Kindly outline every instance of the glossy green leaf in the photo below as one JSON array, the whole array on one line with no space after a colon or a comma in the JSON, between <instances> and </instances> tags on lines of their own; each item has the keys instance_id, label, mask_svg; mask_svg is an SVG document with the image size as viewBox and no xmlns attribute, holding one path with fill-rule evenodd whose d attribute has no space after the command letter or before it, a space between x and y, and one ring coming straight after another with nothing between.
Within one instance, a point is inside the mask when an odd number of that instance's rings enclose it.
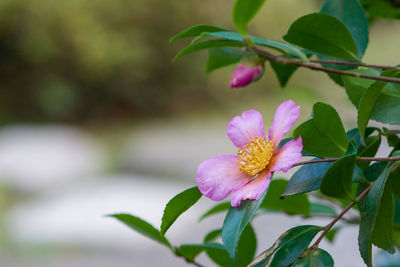
<instances>
[{"instance_id":1,"label":"glossy green leaf","mask_svg":"<svg viewBox=\"0 0 400 267\"><path fill-rule=\"evenodd\" d=\"M237 258L236 262L235 263L236 266L246 266L254 259L257 247L257 242L256 235L251 225L252 224L248 224L243 232L238 245Z\"/></svg>"},{"instance_id":2,"label":"glossy green leaf","mask_svg":"<svg viewBox=\"0 0 400 267\"><path fill-rule=\"evenodd\" d=\"M172 61L175 61L181 57L190 53L206 49L220 47L242 47L243 43L235 41L225 40L207 40L207 41L196 43L191 44L182 49L173 59Z\"/></svg>"},{"instance_id":3,"label":"glossy green leaf","mask_svg":"<svg viewBox=\"0 0 400 267\"><path fill-rule=\"evenodd\" d=\"M237 29L240 33L245 34L247 33L247 25L254 17L264 4L265 0L254 0L250 1L246 0L236 0L236 2L233 9L233 21Z\"/></svg>"},{"instance_id":4,"label":"glossy green leaf","mask_svg":"<svg viewBox=\"0 0 400 267\"><path fill-rule=\"evenodd\" d=\"M306 216L309 216L310 212L310 203L306 194L301 195L289 196L282 199L281 196L284 192L288 182L287 180L279 179L273 179L268 187L270 188L268 193L260 207L261 208L265 209L281 211L290 214L298 214Z\"/></svg>"},{"instance_id":5,"label":"glossy green leaf","mask_svg":"<svg viewBox=\"0 0 400 267\"><path fill-rule=\"evenodd\" d=\"M321 192L326 195L331 197L345 199L353 199L351 192L352 180L355 162L355 155L351 155L349 156L343 157L336 161L328 170L324 176L320 186Z\"/></svg>"},{"instance_id":6,"label":"glossy green leaf","mask_svg":"<svg viewBox=\"0 0 400 267\"><path fill-rule=\"evenodd\" d=\"M160 229L161 234L164 235L171 225L175 222L178 217L192 206L200 199L202 195L200 191L198 190L197 185L180 193L171 199L167 204L163 212L162 221Z\"/></svg>"},{"instance_id":7,"label":"glossy green leaf","mask_svg":"<svg viewBox=\"0 0 400 267\"><path fill-rule=\"evenodd\" d=\"M329 253L324 250L317 248L310 251L303 257L298 259L292 266L293 267L332 267L334 266L334 262L332 258Z\"/></svg>"},{"instance_id":8,"label":"glossy green leaf","mask_svg":"<svg viewBox=\"0 0 400 267\"><path fill-rule=\"evenodd\" d=\"M293 57L297 57L303 60L308 60L307 55L298 48L290 44L283 42L260 37L252 36L247 36L256 44L274 49ZM214 37L232 41L243 42L244 36L240 33L228 31L222 32L205 32L200 35L195 41L201 40L208 37Z\"/></svg>"},{"instance_id":9,"label":"glossy green leaf","mask_svg":"<svg viewBox=\"0 0 400 267\"><path fill-rule=\"evenodd\" d=\"M269 249L265 251L255 258L253 262L248 267L283 267L290 266L304 251L308 246L318 232L322 230L322 228L318 226L310 225L301 225L293 228L281 235L278 239Z\"/></svg>"},{"instance_id":10,"label":"glossy green leaf","mask_svg":"<svg viewBox=\"0 0 400 267\"><path fill-rule=\"evenodd\" d=\"M319 102L313 105L313 112L310 118L295 129L293 134L295 138L301 135L303 142L303 149L315 155L322 157L338 157L342 156L346 153L349 142L341 120L335 109L329 105L324 103Z\"/></svg>"},{"instance_id":11,"label":"glossy green leaf","mask_svg":"<svg viewBox=\"0 0 400 267\"><path fill-rule=\"evenodd\" d=\"M304 165L298 170L294 174L289 181L284 193L283 192L282 196L288 196L313 191L319 189L322 180L325 174L329 168L334 162L322 162L320 163L316 163ZM318 159L317 157L312 160Z\"/></svg>"},{"instance_id":12,"label":"glossy green leaf","mask_svg":"<svg viewBox=\"0 0 400 267\"><path fill-rule=\"evenodd\" d=\"M371 251L373 242L379 246L386 249L391 250L392 244L392 237L389 233L393 230L391 226L393 215L393 206L391 209L390 205L394 206L392 200L388 201L391 196L390 187L386 186L391 169L392 163L385 168L377 179L369 192L365 197L361 199L358 205L359 207L361 218L358 241L360 253L367 266L372 266L372 255ZM360 184L359 193L365 189L365 185ZM387 216L390 211L392 212L392 216Z\"/></svg>"},{"instance_id":13,"label":"glossy green leaf","mask_svg":"<svg viewBox=\"0 0 400 267\"><path fill-rule=\"evenodd\" d=\"M341 21L347 28L352 36L358 51L358 55L361 59L365 51L368 44L368 34L369 36L368 27L368 22L363 8L358 0L347 0L343 1L331 0L325 0L322 7L320 12L334 17Z\"/></svg>"},{"instance_id":14,"label":"glossy green leaf","mask_svg":"<svg viewBox=\"0 0 400 267\"><path fill-rule=\"evenodd\" d=\"M231 257L235 262L238 243L243 232L243 231L250 222L263 201L268 191L268 189L262 197L258 200L253 201L249 200L242 201L241 207L231 207L228 212L226 216L223 224L222 233L222 239L226 249Z\"/></svg>"},{"instance_id":15,"label":"glossy green leaf","mask_svg":"<svg viewBox=\"0 0 400 267\"><path fill-rule=\"evenodd\" d=\"M199 219L199 221L200 221L208 217L217 213L218 213L229 210L231 206L232 205L228 202L223 202L216 205L203 214Z\"/></svg>"},{"instance_id":16,"label":"glossy green leaf","mask_svg":"<svg viewBox=\"0 0 400 267\"><path fill-rule=\"evenodd\" d=\"M137 232L142 234L158 242L171 248L173 248L172 247L168 240L163 236L161 236L160 232L153 226L147 222L138 217L128 214L113 214L107 216L112 217L118 220Z\"/></svg>"},{"instance_id":17,"label":"glossy green leaf","mask_svg":"<svg viewBox=\"0 0 400 267\"><path fill-rule=\"evenodd\" d=\"M277 76L281 87L285 87L290 78L297 69L298 67L294 65L284 64L278 63L275 61L270 61L270 64L276 75Z\"/></svg>"},{"instance_id":18,"label":"glossy green leaf","mask_svg":"<svg viewBox=\"0 0 400 267\"><path fill-rule=\"evenodd\" d=\"M356 45L350 33L344 24L334 17L320 13L309 14L296 20L290 27L288 32L284 37L285 40L289 42L314 52L329 56L358 61L358 53Z\"/></svg>"},{"instance_id":19,"label":"glossy green leaf","mask_svg":"<svg viewBox=\"0 0 400 267\"><path fill-rule=\"evenodd\" d=\"M218 48L212 48L208 50L208 58L206 68L206 72L209 73L217 69L239 62L242 58L247 56L254 55L254 53L222 47Z\"/></svg>"},{"instance_id":20,"label":"glossy green leaf","mask_svg":"<svg viewBox=\"0 0 400 267\"><path fill-rule=\"evenodd\" d=\"M361 97L358 108L358 110L357 115L358 113L357 120L358 127L360 134L362 143L364 142L365 130L369 121L370 118L376 102L383 88L386 84L385 82L375 82L365 91Z\"/></svg>"},{"instance_id":21,"label":"glossy green leaf","mask_svg":"<svg viewBox=\"0 0 400 267\"><path fill-rule=\"evenodd\" d=\"M310 212L311 216L317 215L336 216L337 214L336 210L332 207L324 204L311 202Z\"/></svg>"},{"instance_id":22,"label":"glossy green leaf","mask_svg":"<svg viewBox=\"0 0 400 267\"><path fill-rule=\"evenodd\" d=\"M179 33L172 37L169 41L172 42L178 39L197 36L204 32L211 32L226 31L226 30L221 28L209 25L199 24L201 25L196 25L189 28Z\"/></svg>"}]
</instances>

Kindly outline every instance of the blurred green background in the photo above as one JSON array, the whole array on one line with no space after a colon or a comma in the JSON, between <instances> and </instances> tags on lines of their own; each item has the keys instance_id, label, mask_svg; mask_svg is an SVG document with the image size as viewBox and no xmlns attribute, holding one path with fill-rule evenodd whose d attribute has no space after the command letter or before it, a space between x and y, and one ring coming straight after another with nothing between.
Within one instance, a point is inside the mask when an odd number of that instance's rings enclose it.
<instances>
[{"instance_id":1,"label":"blurred green background","mask_svg":"<svg viewBox=\"0 0 400 267\"><path fill-rule=\"evenodd\" d=\"M158 226L164 204L168 199L186 187L194 185L195 168L201 161L217 154L235 152L224 133L229 119L247 109L256 108L263 113L266 125L270 124L275 109L281 101L290 98L302 106L301 120L308 117L315 101L328 102L338 109L347 129L355 126L355 112L343 89L334 84L325 74L306 70L297 71L286 88L281 89L269 65L262 80L240 89L229 89L229 79L236 66L205 74L206 52L191 54L172 64L171 59L189 40L168 43L170 37L191 25L204 23L232 29L231 12L233 1L189 0L185 1L135 0L0 0L0 133L0 266L158 266L185 266L184 262L174 258L169 252L102 216L112 212L128 211L143 217ZM280 40L292 22L302 15L319 11L322 0L269 0L249 27L252 34ZM370 43L364 60L368 63L394 65L400 62L400 23L389 20L375 20L371 27ZM187 224L179 224L170 232L177 241L198 242L201 234L221 223L221 217L200 227L195 218L212 203L206 201L186 217ZM275 236L288 228L286 217L272 217L277 222L259 248L269 246ZM338 246L332 247L333 254L354 258L353 267L360 263L355 244L346 243L352 250ZM355 231L342 235L345 239ZM193 226L199 229L194 235Z\"/></svg>"}]
</instances>

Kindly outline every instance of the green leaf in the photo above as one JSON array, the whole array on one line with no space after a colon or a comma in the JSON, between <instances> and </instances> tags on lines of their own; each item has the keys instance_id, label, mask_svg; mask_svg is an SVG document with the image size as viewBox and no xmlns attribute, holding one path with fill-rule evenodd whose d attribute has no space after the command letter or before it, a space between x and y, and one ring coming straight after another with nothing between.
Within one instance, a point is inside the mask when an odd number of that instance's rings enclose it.
<instances>
[{"instance_id":1,"label":"green leaf","mask_svg":"<svg viewBox=\"0 0 400 267\"><path fill-rule=\"evenodd\" d=\"M324 204L318 203L313 203L313 202L311 203L310 212L311 216L317 215L321 215L334 216L332 217L337 216L337 213L335 209L330 206Z\"/></svg>"},{"instance_id":2,"label":"green leaf","mask_svg":"<svg viewBox=\"0 0 400 267\"><path fill-rule=\"evenodd\" d=\"M310 212L310 203L308 199L307 195L300 195L290 196L283 199L282 200L281 196L284 192L288 182L287 180L279 179L275 179L271 181L269 186L270 188L268 194L265 198L260 207L260 208L272 210L282 211L289 214L298 214L306 216L309 216Z\"/></svg>"},{"instance_id":3,"label":"green leaf","mask_svg":"<svg viewBox=\"0 0 400 267\"><path fill-rule=\"evenodd\" d=\"M173 59L172 61L175 61L181 57L190 53L206 49L218 47L242 47L243 43L235 41L223 40L209 40L207 41L191 44L182 49Z\"/></svg>"},{"instance_id":4,"label":"green leaf","mask_svg":"<svg viewBox=\"0 0 400 267\"><path fill-rule=\"evenodd\" d=\"M317 248L310 251L303 257L298 259L292 266L293 267L332 267L334 266L334 262L332 258L329 253L324 250Z\"/></svg>"},{"instance_id":5,"label":"green leaf","mask_svg":"<svg viewBox=\"0 0 400 267\"><path fill-rule=\"evenodd\" d=\"M205 248L201 245L194 245L189 244L185 245L181 245L178 249L178 253L186 258L191 261L193 261L199 254L205 250Z\"/></svg>"},{"instance_id":6,"label":"green leaf","mask_svg":"<svg viewBox=\"0 0 400 267\"><path fill-rule=\"evenodd\" d=\"M282 196L288 196L313 191L319 189L322 180L325 174L329 168L334 162L322 162L320 163L316 163L304 165L298 170L294 174L289 181L284 193ZM312 160L318 159L317 157Z\"/></svg>"},{"instance_id":7,"label":"green leaf","mask_svg":"<svg viewBox=\"0 0 400 267\"><path fill-rule=\"evenodd\" d=\"M288 32L284 37L285 40L289 42L300 46L311 51L329 56L359 61L357 55L358 53L356 45L350 33L344 24L334 17L320 13L309 14L296 20L290 27Z\"/></svg>"},{"instance_id":8,"label":"green leaf","mask_svg":"<svg viewBox=\"0 0 400 267\"><path fill-rule=\"evenodd\" d=\"M357 123L361 138L361 143L365 142L364 138L365 134L365 130L373 110L376 102L383 88L386 84L385 82L375 82L365 91L361 97L358 109Z\"/></svg>"},{"instance_id":9,"label":"green leaf","mask_svg":"<svg viewBox=\"0 0 400 267\"><path fill-rule=\"evenodd\" d=\"M247 25L253 18L261 8L265 1L266 0L250 0L252 1L244 0L236 0L236 2L233 9L233 21L238 31L243 34L247 34Z\"/></svg>"},{"instance_id":10,"label":"green leaf","mask_svg":"<svg viewBox=\"0 0 400 267\"><path fill-rule=\"evenodd\" d=\"M348 144L348 139L341 120L335 109L329 105L324 103L319 102L313 105L313 112L310 118L295 129L293 134L295 138L301 136L303 141L303 149L315 155L322 157L339 157L344 155L347 150Z\"/></svg>"},{"instance_id":11,"label":"green leaf","mask_svg":"<svg viewBox=\"0 0 400 267\"><path fill-rule=\"evenodd\" d=\"M197 36L204 32L211 32L226 31L226 30L221 28L209 25L199 24L201 25L196 25L189 28L183 31L172 37L169 41L172 42L178 39L184 38L187 37L192 37Z\"/></svg>"},{"instance_id":12,"label":"green leaf","mask_svg":"<svg viewBox=\"0 0 400 267\"><path fill-rule=\"evenodd\" d=\"M276 242L267 250L262 253L254 259L252 263L250 263L249 267L261 267L265 266L272 267L283 267L290 266L304 251L306 249L317 233L323 229L322 227L311 225L304 225L296 227L289 230L280 236Z\"/></svg>"},{"instance_id":13,"label":"green leaf","mask_svg":"<svg viewBox=\"0 0 400 267\"><path fill-rule=\"evenodd\" d=\"M361 1L370 17L375 18L375 17L389 19L399 19L400 17L400 12L399 8L396 8L396 7L392 5L399 2L391 1L369 0L361 0Z\"/></svg>"},{"instance_id":14,"label":"green leaf","mask_svg":"<svg viewBox=\"0 0 400 267\"><path fill-rule=\"evenodd\" d=\"M285 87L290 78L297 69L298 67L294 65L284 64L279 63L275 61L270 61L270 64L276 75L277 76L281 87Z\"/></svg>"},{"instance_id":15,"label":"green leaf","mask_svg":"<svg viewBox=\"0 0 400 267\"><path fill-rule=\"evenodd\" d=\"M194 260L201 252L206 251L207 255L216 263L221 266L225 267L234 266L233 262L230 258L223 245L216 243L206 243L204 244L188 244L182 245L178 248L178 252L182 255L190 260Z\"/></svg>"},{"instance_id":16,"label":"green leaf","mask_svg":"<svg viewBox=\"0 0 400 267\"><path fill-rule=\"evenodd\" d=\"M247 56L254 55L254 53L241 51L223 47L219 48L210 48L208 51L208 58L206 68L206 72L209 73L217 69L239 62L242 58Z\"/></svg>"},{"instance_id":17,"label":"green leaf","mask_svg":"<svg viewBox=\"0 0 400 267\"><path fill-rule=\"evenodd\" d=\"M341 21L347 28L352 36L357 48L359 58L362 58L368 44L368 22L363 8L358 0L348 0L344 1L330 0L325 0L322 7L320 12L334 17Z\"/></svg>"},{"instance_id":18,"label":"green leaf","mask_svg":"<svg viewBox=\"0 0 400 267\"><path fill-rule=\"evenodd\" d=\"M171 199L167 204L164 210L160 229L161 235L165 235L166 231L169 229L179 216L187 210L192 206L200 199L202 195L200 191L198 190L197 185L180 193Z\"/></svg>"},{"instance_id":19,"label":"green leaf","mask_svg":"<svg viewBox=\"0 0 400 267\"><path fill-rule=\"evenodd\" d=\"M228 202L221 202L210 209L202 215L199 219L199 221L201 221L206 218L214 214L222 212L228 210L231 206L232 205Z\"/></svg>"},{"instance_id":20,"label":"green leaf","mask_svg":"<svg viewBox=\"0 0 400 267\"><path fill-rule=\"evenodd\" d=\"M358 148L357 155L361 157L371 157L375 156L380 146L381 142L381 137L382 136L379 135L375 136L371 136L367 138L365 142L365 146L362 145ZM362 169L366 169L370 164L370 162L359 162L357 163Z\"/></svg>"},{"instance_id":21,"label":"green leaf","mask_svg":"<svg viewBox=\"0 0 400 267\"><path fill-rule=\"evenodd\" d=\"M397 167L397 168L394 172L390 174L392 191L399 199L400 197L400 167Z\"/></svg>"},{"instance_id":22,"label":"green leaf","mask_svg":"<svg viewBox=\"0 0 400 267\"><path fill-rule=\"evenodd\" d=\"M297 57L303 60L307 61L308 59L307 55L298 48L290 44L286 43L280 41L272 40L265 38L253 36L247 36L256 44L274 49L291 56ZM194 40L196 41L201 40L208 37L214 37L232 41L243 42L244 36L240 33L228 31L222 32L206 32L202 33L199 37Z\"/></svg>"},{"instance_id":23,"label":"green leaf","mask_svg":"<svg viewBox=\"0 0 400 267\"><path fill-rule=\"evenodd\" d=\"M335 237L337 233L340 228L338 227L336 228L334 228L329 231L328 232L325 237L327 241L330 241L328 242L333 243Z\"/></svg>"},{"instance_id":24,"label":"green leaf","mask_svg":"<svg viewBox=\"0 0 400 267\"><path fill-rule=\"evenodd\" d=\"M250 222L253 217L263 201L268 191L268 189L259 200L248 200L242 201L241 207L231 207L228 212L226 216L223 224L222 233L222 239L226 249L231 257L235 262L236 256L237 248L240 237L242 235L243 231Z\"/></svg>"},{"instance_id":25,"label":"green leaf","mask_svg":"<svg viewBox=\"0 0 400 267\"><path fill-rule=\"evenodd\" d=\"M251 225L252 224L248 224L244 230L239 242L238 246L236 266L246 266L252 261L255 256L256 251L257 247L257 241L255 233Z\"/></svg>"},{"instance_id":26,"label":"green leaf","mask_svg":"<svg viewBox=\"0 0 400 267\"><path fill-rule=\"evenodd\" d=\"M355 155L351 155L349 156L343 157L338 160L329 168L324 177L320 186L321 192L326 195L331 197L345 199L353 199L351 192L352 180L355 162Z\"/></svg>"},{"instance_id":27,"label":"green leaf","mask_svg":"<svg viewBox=\"0 0 400 267\"><path fill-rule=\"evenodd\" d=\"M222 233L222 229L216 229L218 230L214 230L208 233L204 238L204 243L209 243L216 240L216 239L220 237Z\"/></svg>"},{"instance_id":28,"label":"green leaf","mask_svg":"<svg viewBox=\"0 0 400 267\"><path fill-rule=\"evenodd\" d=\"M161 236L160 232L153 226L147 222L138 217L128 214L113 214L107 216L112 217L118 220L126 225L132 229L162 244L167 246L172 249L172 247L168 240L163 236Z\"/></svg>"},{"instance_id":29,"label":"green leaf","mask_svg":"<svg viewBox=\"0 0 400 267\"><path fill-rule=\"evenodd\" d=\"M390 187L386 186L393 163L390 163L382 172L377 179L369 192L365 197L361 199L358 205L359 207L361 218L358 241L360 253L367 266L372 266L372 256L371 251L372 247L371 243L377 244L381 247L390 251L392 244L392 237L388 235L392 230L391 223L392 225L393 212L393 201L388 201L391 196ZM365 189L365 185L360 184L359 193ZM391 209L392 216L387 214ZM382 236L378 238L379 234ZM390 197L387 196L389 193Z\"/></svg>"}]
</instances>

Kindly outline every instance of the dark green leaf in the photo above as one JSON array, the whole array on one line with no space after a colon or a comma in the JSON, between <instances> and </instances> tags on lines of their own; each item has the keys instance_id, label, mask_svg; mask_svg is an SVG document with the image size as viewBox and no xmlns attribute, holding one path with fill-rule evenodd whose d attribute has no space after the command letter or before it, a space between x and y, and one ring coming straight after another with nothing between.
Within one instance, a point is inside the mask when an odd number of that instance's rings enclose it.
<instances>
[{"instance_id":1,"label":"dark green leaf","mask_svg":"<svg viewBox=\"0 0 400 267\"><path fill-rule=\"evenodd\" d=\"M338 160L329 168L324 177L320 186L321 192L326 195L332 197L336 198L349 199L353 199L351 191L352 180L355 162L355 155L351 155L349 156L343 157Z\"/></svg>"},{"instance_id":2,"label":"dark green leaf","mask_svg":"<svg viewBox=\"0 0 400 267\"><path fill-rule=\"evenodd\" d=\"M214 241L221 236L222 232L222 229L216 229L218 230L214 230L208 233L204 238L204 243L209 243Z\"/></svg>"},{"instance_id":3,"label":"dark green leaf","mask_svg":"<svg viewBox=\"0 0 400 267\"><path fill-rule=\"evenodd\" d=\"M301 255L318 232L322 230L322 228L318 226L308 225L303 225L291 229L281 235L275 243L269 249L265 251L255 258L253 262L248 266L253 267L262 267L266 266L271 267L284 267L289 266Z\"/></svg>"},{"instance_id":4,"label":"dark green leaf","mask_svg":"<svg viewBox=\"0 0 400 267\"><path fill-rule=\"evenodd\" d=\"M269 186L270 188L268 193L260 207L261 208L273 210L282 211L289 214L300 214L306 216L310 215L310 203L308 200L307 195L303 194L303 195L288 196L281 200L281 195L283 194L288 183L288 180L279 179L275 179L271 181Z\"/></svg>"},{"instance_id":5,"label":"dark green leaf","mask_svg":"<svg viewBox=\"0 0 400 267\"><path fill-rule=\"evenodd\" d=\"M199 245L193 245L189 244L187 245L181 245L178 249L180 255L182 255L189 260L192 261L202 252L203 252L205 248L203 246Z\"/></svg>"},{"instance_id":6,"label":"dark green leaf","mask_svg":"<svg viewBox=\"0 0 400 267\"><path fill-rule=\"evenodd\" d=\"M170 200L167 204L164 210L160 230L161 234L164 235L171 225L175 222L178 217L192 206L200 199L202 195L200 191L198 190L197 185L180 193Z\"/></svg>"},{"instance_id":7,"label":"dark green leaf","mask_svg":"<svg viewBox=\"0 0 400 267\"><path fill-rule=\"evenodd\" d=\"M378 177L383 171L387 166L389 164L386 162L376 162L368 166L368 167L364 172L365 176L368 181L375 181Z\"/></svg>"},{"instance_id":8,"label":"dark green leaf","mask_svg":"<svg viewBox=\"0 0 400 267\"><path fill-rule=\"evenodd\" d=\"M199 219L199 221L200 221L214 214L222 212L228 210L231 206L232 205L228 202L223 202L216 205L212 208L210 209L202 215Z\"/></svg>"},{"instance_id":9,"label":"dark green leaf","mask_svg":"<svg viewBox=\"0 0 400 267\"><path fill-rule=\"evenodd\" d=\"M329 253L324 250L317 248L310 251L303 257L298 259L292 266L293 267L332 267L334 266L334 262L332 258Z\"/></svg>"},{"instance_id":10,"label":"dark green leaf","mask_svg":"<svg viewBox=\"0 0 400 267\"><path fill-rule=\"evenodd\" d=\"M395 195L399 198L400 198L400 167L398 166L393 167L396 168L394 172L390 174L392 190Z\"/></svg>"},{"instance_id":11,"label":"dark green leaf","mask_svg":"<svg viewBox=\"0 0 400 267\"><path fill-rule=\"evenodd\" d=\"M391 163L384 169L377 179L369 192L365 197L361 199L358 205L359 207L361 218L358 241L360 253L367 266L372 266L372 256L371 251L372 247L371 243L374 241L380 246L390 250L392 243L392 237L387 235L387 230L392 222L393 214L393 207L391 211L392 215L388 218L384 218L390 210L390 206L394 203L389 204L387 194L391 195L390 187L385 187L393 164ZM360 183L359 193L367 187ZM381 225L385 220L388 225ZM381 234L381 239L376 237ZM391 226L389 232L392 229ZM389 218L391 222L388 221Z\"/></svg>"},{"instance_id":12,"label":"dark green leaf","mask_svg":"<svg viewBox=\"0 0 400 267\"><path fill-rule=\"evenodd\" d=\"M257 241L255 233L251 225L252 224L248 224L243 232L238 245L237 257L236 266L246 266L254 259L257 247Z\"/></svg>"},{"instance_id":13,"label":"dark green leaf","mask_svg":"<svg viewBox=\"0 0 400 267\"><path fill-rule=\"evenodd\" d=\"M237 29L240 33L245 34L247 33L247 25L253 18L255 16L262 6L264 4L265 0L254 0L250 1L246 0L236 0L236 2L233 9L233 21Z\"/></svg>"},{"instance_id":14,"label":"dark green leaf","mask_svg":"<svg viewBox=\"0 0 400 267\"><path fill-rule=\"evenodd\" d=\"M289 42L300 46L311 51L329 56L353 60L358 61L358 53L356 45L350 33L344 24L334 17L320 13L309 14L296 20L290 27L288 32L284 37L285 40Z\"/></svg>"},{"instance_id":15,"label":"dark green leaf","mask_svg":"<svg viewBox=\"0 0 400 267\"><path fill-rule=\"evenodd\" d=\"M113 214L107 216L115 218L134 230L158 242L171 248L172 248L171 244L169 242L165 237L161 236L160 232L157 229L147 222L143 220L138 217L128 214Z\"/></svg>"},{"instance_id":16,"label":"dark green leaf","mask_svg":"<svg viewBox=\"0 0 400 267\"><path fill-rule=\"evenodd\" d=\"M324 103L319 102L313 105L313 112L310 118L295 129L293 136L296 138L301 135L303 142L303 146L304 150L321 157L332 157L343 156L347 150L348 144L349 143L341 120L335 109L329 105Z\"/></svg>"},{"instance_id":17,"label":"dark green leaf","mask_svg":"<svg viewBox=\"0 0 400 267\"><path fill-rule=\"evenodd\" d=\"M364 143L365 130L373 110L376 102L383 88L386 84L385 82L375 82L365 91L361 97L358 109L357 123L361 138L361 143Z\"/></svg>"},{"instance_id":18,"label":"dark green leaf","mask_svg":"<svg viewBox=\"0 0 400 267\"><path fill-rule=\"evenodd\" d=\"M298 67L294 65L291 65L278 63L275 61L270 61L270 64L276 75L277 76L281 87L285 87L288 81L293 74L297 69Z\"/></svg>"},{"instance_id":19,"label":"dark green leaf","mask_svg":"<svg viewBox=\"0 0 400 267\"><path fill-rule=\"evenodd\" d=\"M189 28L183 31L172 37L169 41L172 42L178 39L184 38L187 37L192 37L197 36L204 32L211 32L226 31L226 30L221 28L209 25L205 25L201 24L200 25L196 25Z\"/></svg>"},{"instance_id":20,"label":"dark green leaf","mask_svg":"<svg viewBox=\"0 0 400 267\"><path fill-rule=\"evenodd\" d=\"M251 38L254 43L263 46L278 50L279 51L288 55L297 57L304 60L308 59L307 55L298 48L290 44L286 43L280 41L272 40L266 38L251 36L247 38ZM223 39L232 41L243 42L244 36L240 33L228 31L222 32L206 32L202 33L196 41L209 37L215 37Z\"/></svg>"},{"instance_id":21,"label":"dark green leaf","mask_svg":"<svg viewBox=\"0 0 400 267\"><path fill-rule=\"evenodd\" d=\"M311 212L310 210L311 216L316 215L323 215L332 216L336 216L337 214L336 210L332 207L324 204L318 203L311 203Z\"/></svg>"},{"instance_id":22,"label":"dark green leaf","mask_svg":"<svg viewBox=\"0 0 400 267\"><path fill-rule=\"evenodd\" d=\"M400 17L400 9L394 5L399 2L395 0L391 1L373 0L361 0L361 2L369 15L374 18L375 17L383 18L388 19L399 19Z\"/></svg>"},{"instance_id":23,"label":"dark green leaf","mask_svg":"<svg viewBox=\"0 0 400 267\"><path fill-rule=\"evenodd\" d=\"M212 48L208 50L208 58L206 68L206 72L209 73L217 69L239 62L242 58L247 56L254 55L254 53L249 52L245 52L241 50L237 50L223 47L219 48Z\"/></svg>"},{"instance_id":24,"label":"dark green leaf","mask_svg":"<svg viewBox=\"0 0 400 267\"><path fill-rule=\"evenodd\" d=\"M175 61L181 57L190 53L196 52L197 51L211 48L222 47L242 47L243 43L235 41L223 40L209 40L207 41L201 42L188 45L177 54L173 59L173 61Z\"/></svg>"},{"instance_id":25,"label":"dark green leaf","mask_svg":"<svg viewBox=\"0 0 400 267\"><path fill-rule=\"evenodd\" d=\"M361 157L374 157L377 152L380 146L381 142L381 137L382 136L379 135L375 136L371 136L367 138L365 142L365 146L363 145L362 145L358 148L357 155ZM359 165L362 169L366 169L370 164L370 162L358 162L358 167Z\"/></svg>"},{"instance_id":26,"label":"dark green leaf","mask_svg":"<svg viewBox=\"0 0 400 267\"><path fill-rule=\"evenodd\" d=\"M313 191L319 189L322 179L326 172L333 163L334 162L323 162L319 163L316 163L304 165L298 170L294 174L289 181L284 193L282 196L287 196L302 193ZM312 160L318 159L317 157Z\"/></svg>"},{"instance_id":27,"label":"dark green leaf","mask_svg":"<svg viewBox=\"0 0 400 267\"><path fill-rule=\"evenodd\" d=\"M320 12L330 15L337 18L339 20L346 26L352 36L355 43L357 47L358 53L359 58L362 58L368 44L368 22L364 10L358 0L347 0L343 1L331 0L325 0L322 7Z\"/></svg>"},{"instance_id":28,"label":"dark green leaf","mask_svg":"<svg viewBox=\"0 0 400 267\"><path fill-rule=\"evenodd\" d=\"M234 266L233 262L230 258L223 245L216 243L207 243L203 244L188 244L182 245L178 248L178 252L190 260L194 260L202 251L206 251L207 255L216 263L221 266L226 267Z\"/></svg>"},{"instance_id":29,"label":"dark green leaf","mask_svg":"<svg viewBox=\"0 0 400 267\"><path fill-rule=\"evenodd\" d=\"M262 197L258 200L253 201L249 200L242 201L241 207L231 207L228 212L226 216L223 224L222 233L222 239L226 249L233 260L236 260L236 255L238 243L243 231L250 222L253 217L263 201L268 191L268 189Z\"/></svg>"}]
</instances>

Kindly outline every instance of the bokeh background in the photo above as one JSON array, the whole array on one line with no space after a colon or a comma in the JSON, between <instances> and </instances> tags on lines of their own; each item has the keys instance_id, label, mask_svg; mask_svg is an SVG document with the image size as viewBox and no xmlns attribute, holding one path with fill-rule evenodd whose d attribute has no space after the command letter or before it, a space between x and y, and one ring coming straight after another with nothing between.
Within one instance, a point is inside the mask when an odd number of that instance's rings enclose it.
<instances>
[{"instance_id":1,"label":"bokeh background","mask_svg":"<svg viewBox=\"0 0 400 267\"><path fill-rule=\"evenodd\" d=\"M186 188L195 185L195 172L200 161L218 154L235 152L225 133L228 120L247 109L256 108L263 113L266 126L271 123L274 111L281 101L290 98L302 106L301 120L308 117L313 103L319 101L330 102L339 112L348 130L355 126L355 110L342 89L329 80L326 75L306 70L297 71L286 88L281 89L269 66L260 81L242 89L229 89L229 79L236 66L204 74L206 52L192 54L172 64L171 59L188 41L184 40L169 44L169 37L194 24L206 23L233 30L230 17L233 1L189 0L185 1L137 0L73 0L65 1L43 0L0 0L0 266L22 267L31 266L97 266L186 266L184 261L176 258L165 248L143 237L104 215L119 212L128 212L144 218L158 228L164 206L171 197ZM321 4L319 0L269 0L249 28L253 34L280 40L292 22L302 15L318 11ZM365 59L369 63L394 65L399 63L400 22L376 19L370 28L371 36ZM203 234L222 225L222 214L198 223L197 218L214 203L203 198L195 207L181 217L166 235L176 244L201 242ZM339 233L335 244L321 244L335 257L337 267L362 266L357 247L357 228L350 227ZM268 248L282 232L300 223L303 219L268 213L254 221L259 238L259 251ZM198 260L212 267L204 256ZM326 224L324 219L312 223Z\"/></svg>"}]
</instances>

